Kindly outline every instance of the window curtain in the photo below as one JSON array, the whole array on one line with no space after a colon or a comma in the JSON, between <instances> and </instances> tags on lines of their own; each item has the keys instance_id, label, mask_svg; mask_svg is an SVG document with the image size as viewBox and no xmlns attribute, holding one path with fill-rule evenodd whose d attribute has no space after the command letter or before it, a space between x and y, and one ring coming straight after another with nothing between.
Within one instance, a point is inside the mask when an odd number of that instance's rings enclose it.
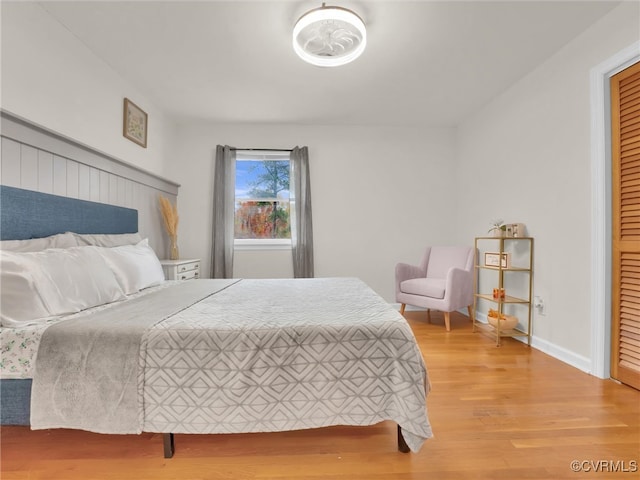
<instances>
[{"instance_id":1,"label":"window curtain","mask_svg":"<svg viewBox=\"0 0 640 480\"><path fill-rule=\"evenodd\" d=\"M291 234L294 278L312 278L314 274L313 243L310 183L308 152L308 147L296 147L291 151L290 162L291 173L290 177L291 187L290 192L291 224Z\"/></svg>"},{"instance_id":2,"label":"window curtain","mask_svg":"<svg viewBox=\"0 0 640 480\"><path fill-rule=\"evenodd\" d=\"M235 182L235 151L232 147L217 145L216 152L214 178L213 207L213 221L211 263L211 278L233 278L234 226Z\"/></svg>"}]
</instances>

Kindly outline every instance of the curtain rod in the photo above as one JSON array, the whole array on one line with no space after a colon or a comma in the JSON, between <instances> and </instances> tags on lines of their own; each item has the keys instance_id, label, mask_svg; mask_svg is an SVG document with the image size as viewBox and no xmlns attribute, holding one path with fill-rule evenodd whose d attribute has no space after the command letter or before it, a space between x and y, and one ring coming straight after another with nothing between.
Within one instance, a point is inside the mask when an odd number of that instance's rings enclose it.
<instances>
[{"instance_id":1,"label":"curtain rod","mask_svg":"<svg viewBox=\"0 0 640 480\"><path fill-rule=\"evenodd\" d=\"M285 152L292 152L293 149L282 149L262 148L246 148L230 147L230 150L253 151L264 151Z\"/></svg>"}]
</instances>

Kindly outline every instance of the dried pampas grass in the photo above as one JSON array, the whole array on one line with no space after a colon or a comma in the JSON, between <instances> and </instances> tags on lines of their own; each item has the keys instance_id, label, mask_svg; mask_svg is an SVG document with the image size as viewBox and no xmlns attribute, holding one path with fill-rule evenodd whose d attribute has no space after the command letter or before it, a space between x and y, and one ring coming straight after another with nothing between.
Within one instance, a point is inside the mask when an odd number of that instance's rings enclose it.
<instances>
[{"instance_id":1,"label":"dried pampas grass","mask_svg":"<svg viewBox=\"0 0 640 480\"><path fill-rule=\"evenodd\" d=\"M169 199L159 194L160 209L162 214L165 228L167 232L170 237L177 237L177 232L179 218L177 210L177 206L172 205Z\"/></svg>"}]
</instances>

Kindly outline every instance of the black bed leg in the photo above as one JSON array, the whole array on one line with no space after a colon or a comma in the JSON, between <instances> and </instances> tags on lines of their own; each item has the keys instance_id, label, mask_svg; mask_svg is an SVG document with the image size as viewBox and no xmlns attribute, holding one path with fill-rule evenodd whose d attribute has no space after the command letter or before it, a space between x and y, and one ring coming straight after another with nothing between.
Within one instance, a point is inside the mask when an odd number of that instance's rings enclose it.
<instances>
[{"instance_id":1,"label":"black bed leg","mask_svg":"<svg viewBox=\"0 0 640 480\"><path fill-rule=\"evenodd\" d=\"M172 458L175 450L174 445L174 433L163 433L164 454L164 458Z\"/></svg>"},{"instance_id":2,"label":"black bed leg","mask_svg":"<svg viewBox=\"0 0 640 480\"><path fill-rule=\"evenodd\" d=\"M400 425L399 426L398 424L397 429L398 450L403 453L407 453L411 451L410 450L404 438L403 438Z\"/></svg>"}]
</instances>

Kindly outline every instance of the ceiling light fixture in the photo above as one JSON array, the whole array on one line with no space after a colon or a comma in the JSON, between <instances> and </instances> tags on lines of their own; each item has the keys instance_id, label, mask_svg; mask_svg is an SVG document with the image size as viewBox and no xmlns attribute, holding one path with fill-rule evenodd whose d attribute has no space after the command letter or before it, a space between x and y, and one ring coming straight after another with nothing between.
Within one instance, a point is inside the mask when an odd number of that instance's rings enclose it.
<instances>
[{"instance_id":1,"label":"ceiling light fixture","mask_svg":"<svg viewBox=\"0 0 640 480\"><path fill-rule=\"evenodd\" d=\"M345 8L334 6L326 6L323 2L322 7L311 10L303 15L296 23L293 32L293 47L298 56L307 62L319 66L331 67L347 64L359 57L366 47L366 30L365 25L361 18L352 11Z\"/></svg>"}]
</instances>

